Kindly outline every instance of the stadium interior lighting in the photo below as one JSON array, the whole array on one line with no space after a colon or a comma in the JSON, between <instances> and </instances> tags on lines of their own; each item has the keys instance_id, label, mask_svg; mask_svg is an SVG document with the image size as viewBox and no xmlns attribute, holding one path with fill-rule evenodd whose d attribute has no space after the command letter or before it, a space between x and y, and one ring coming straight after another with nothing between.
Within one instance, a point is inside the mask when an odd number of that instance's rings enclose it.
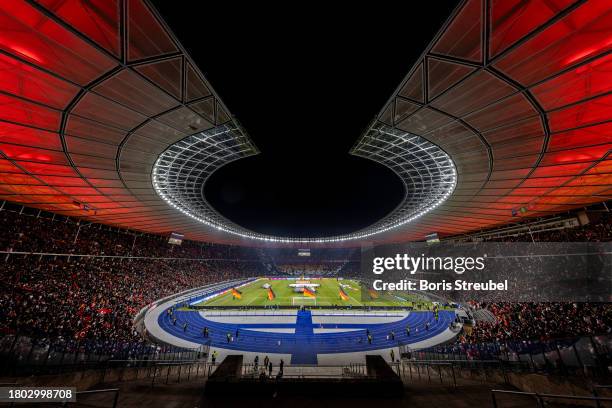
<instances>
[{"instance_id":1,"label":"stadium interior lighting","mask_svg":"<svg viewBox=\"0 0 612 408\"><path fill-rule=\"evenodd\" d=\"M153 168L152 177L153 186L158 195L171 206L197 221L221 231L245 238L277 243L317 243L338 242L364 238L394 229L420 217L442 204L454 191L457 181L455 165L449 155L438 146L419 136L395 129L381 124L370 129L351 150L351 154L373 160L390 168L401 178L405 187L405 194L401 203L387 215L370 226L352 233L337 236L312 238L275 236L262 234L243 228L224 217L210 205L204 196L204 185L213 172L227 163L256 154L256 147L236 128L224 125L185 138L167 148L157 159Z\"/></svg>"}]
</instances>

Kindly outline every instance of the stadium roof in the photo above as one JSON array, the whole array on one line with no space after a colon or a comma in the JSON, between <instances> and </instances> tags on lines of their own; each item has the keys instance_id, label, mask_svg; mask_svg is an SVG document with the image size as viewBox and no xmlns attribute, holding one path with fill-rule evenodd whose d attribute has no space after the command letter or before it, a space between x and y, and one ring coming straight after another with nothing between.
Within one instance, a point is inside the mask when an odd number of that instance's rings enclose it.
<instances>
[{"instance_id":1,"label":"stadium roof","mask_svg":"<svg viewBox=\"0 0 612 408\"><path fill-rule=\"evenodd\" d=\"M436 145L419 136L410 134L382 125L366 134L352 152L377 161L393 169L406 185L406 193L401 203L389 214L367 228L345 235L309 238L270 236L250 231L233 223L222 216L203 198L204 183L215 170L229 162L249 155L253 150L248 139L235 134L236 129L223 125L189 137L172 145L160 155L153 168L153 184L157 193L172 206L181 212L211 227L240 237L269 242L336 242L363 239L396 228L413 220L434 209L449 197L456 185L456 170L450 157Z\"/></svg>"},{"instance_id":2,"label":"stadium roof","mask_svg":"<svg viewBox=\"0 0 612 408\"><path fill-rule=\"evenodd\" d=\"M461 4L414 66L378 117L374 127L381 123L428 139L449 153L457 167L458 181L453 195L435 211L414 222L391 239L421 240L426 233L436 232L445 235L453 235L516 221L519 216L547 215L610 199L612 195L612 122L612 54L612 8L607 0L571 1L469 0Z\"/></svg>"},{"instance_id":3,"label":"stadium roof","mask_svg":"<svg viewBox=\"0 0 612 408\"><path fill-rule=\"evenodd\" d=\"M391 214L366 229L338 239L370 237L383 241L422 240L428 233L458 234L515 221L520 216L545 215L611 199L612 98L612 9L607 0L573 1L467 0L458 7L369 128L356 143L351 153L378 161L392 168L408 186L404 200ZM201 192L206 177L224 163L257 153L257 149L154 10L143 0L19 0L0 3L0 101L0 199L123 227L158 233L177 231L192 239L241 243L243 237L261 237L226 220L208 205ZM205 146L184 157L186 147Z\"/></svg>"}]
</instances>

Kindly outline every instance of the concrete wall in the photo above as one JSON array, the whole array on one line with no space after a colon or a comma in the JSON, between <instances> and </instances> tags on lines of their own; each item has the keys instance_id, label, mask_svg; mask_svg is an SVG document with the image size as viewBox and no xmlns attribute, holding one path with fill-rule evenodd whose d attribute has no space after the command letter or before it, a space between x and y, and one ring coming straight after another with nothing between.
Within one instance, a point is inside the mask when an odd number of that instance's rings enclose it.
<instances>
[{"instance_id":1,"label":"concrete wall","mask_svg":"<svg viewBox=\"0 0 612 408\"><path fill-rule=\"evenodd\" d=\"M184 364L177 366L163 365L157 366L156 371L154 366L137 368L133 367L87 370L51 375L20 377L9 377L0 378L0 382L5 383L16 383L23 386L56 386L75 387L79 390L86 390L102 384L147 379L153 383L153 377L155 374L155 383L165 383L167 378L169 382L183 382L188 379L202 378L208 374L208 365L205 363L194 364Z\"/></svg>"}]
</instances>

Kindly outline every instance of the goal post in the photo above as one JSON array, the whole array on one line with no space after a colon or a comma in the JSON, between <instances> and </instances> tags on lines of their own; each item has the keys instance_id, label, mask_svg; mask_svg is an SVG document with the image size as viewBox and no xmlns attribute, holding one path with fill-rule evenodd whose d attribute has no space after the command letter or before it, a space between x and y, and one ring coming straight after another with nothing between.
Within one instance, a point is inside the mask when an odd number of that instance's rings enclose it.
<instances>
[{"instance_id":1,"label":"goal post","mask_svg":"<svg viewBox=\"0 0 612 408\"><path fill-rule=\"evenodd\" d=\"M316 298L317 297L292 297L292 305L295 306L309 306L307 305L315 306L317 305Z\"/></svg>"}]
</instances>

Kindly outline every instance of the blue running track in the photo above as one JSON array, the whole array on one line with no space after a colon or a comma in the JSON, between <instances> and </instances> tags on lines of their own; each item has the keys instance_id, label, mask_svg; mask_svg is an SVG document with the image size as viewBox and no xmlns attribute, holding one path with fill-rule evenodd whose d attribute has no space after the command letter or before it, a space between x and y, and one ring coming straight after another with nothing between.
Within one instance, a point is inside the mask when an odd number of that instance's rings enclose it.
<instances>
[{"instance_id":1,"label":"blue running track","mask_svg":"<svg viewBox=\"0 0 612 408\"><path fill-rule=\"evenodd\" d=\"M291 364L317 364L317 354L326 354L356 352L363 352L419 342L438 335L448 328L455 318L455 311L440 311L437 322L432 312L412 312L404 319L389 323L367 323L369 315L365 314L355 319L358 323L339 323L313 324L311 311L306 310L298 312L295 323L223 323L207 320L196 311L173 311L177 320L174 326L169 314L164 311L159 317L158 322L161 328L172 335L191 342L203 344L210 342L211 347L254 352L291 354ZM353 329L353 331L324 333L314 334L314 328ZM257 331L257 329L295 329L295 333L280 333ZM205 326L209 329L209 337L205 338L202 333ZM372 337L372 344L369 344L366 335L368 329ZM395 332L395 340L386 338L391 332ZM233 341L227 342L227 333L233 337ZM406 332L406 326L410 326L410 336ZM188 323L187 330L183 330L184 322ZM428 321L430 325L429 330L424 327ZM256 316L256 314L245 314L245 316Z\"/></svg>"}]
</instances>

